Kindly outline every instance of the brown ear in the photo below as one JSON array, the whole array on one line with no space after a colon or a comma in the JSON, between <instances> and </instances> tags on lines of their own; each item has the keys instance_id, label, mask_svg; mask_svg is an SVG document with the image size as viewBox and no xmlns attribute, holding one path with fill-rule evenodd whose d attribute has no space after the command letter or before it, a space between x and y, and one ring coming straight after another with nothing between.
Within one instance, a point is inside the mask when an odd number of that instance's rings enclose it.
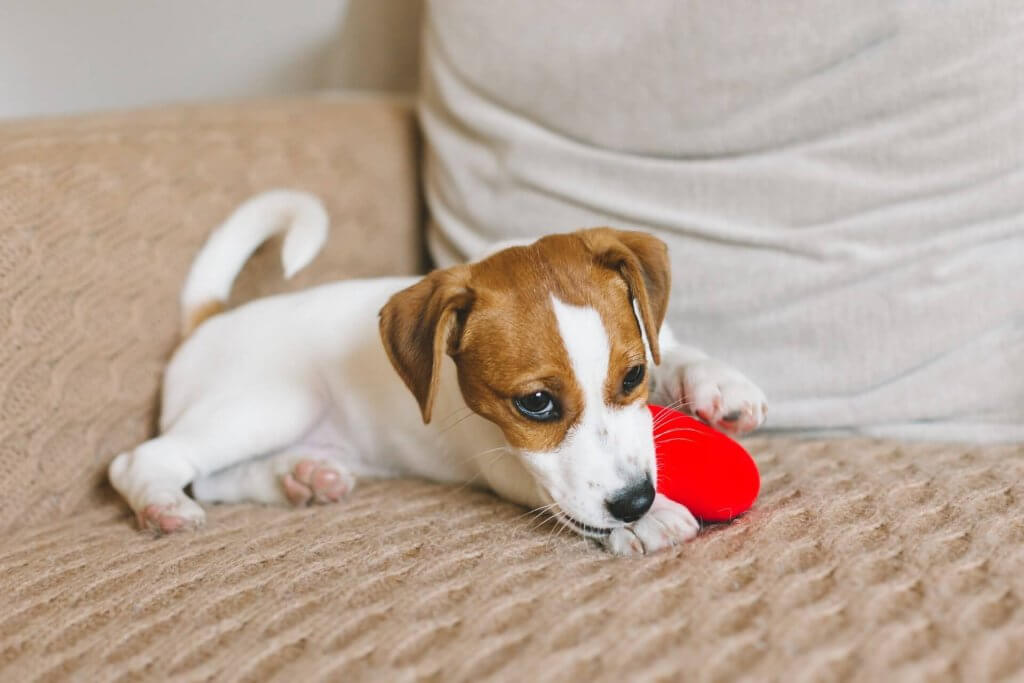
<instances>
[{"instance_id":1,"label":"brown ear","mask_svg":"<svg viewBox=\"0 0 1024 683\"><path fill-rule=\"evenodd\" d=\"M600 263L619 271L626 282L639 310L642 324L649 344L652 357L656 364L660 363L660 352L658 334L666 314L671 283L670 266L667 247L663 241L647 233L635 231L624 231L607 228L597 228L583 232L583 238Z\"/></svg>"},{"instance_id":2,"label":"brown ear","mask_svg":"<svg viewBox=\"0 0 1024 683\"><path fill-rule=\"evenodd\" d=\"M462 316L472 303L473 296L468 287L468 266L457 266L449 269L434 271L417 283L393 295L380 311L379 328L384 347L392 364L419 404L424 423L430 422L433 403L439 381L442 353L451 353L457 346Z\"/></svg>"}]
</instances>

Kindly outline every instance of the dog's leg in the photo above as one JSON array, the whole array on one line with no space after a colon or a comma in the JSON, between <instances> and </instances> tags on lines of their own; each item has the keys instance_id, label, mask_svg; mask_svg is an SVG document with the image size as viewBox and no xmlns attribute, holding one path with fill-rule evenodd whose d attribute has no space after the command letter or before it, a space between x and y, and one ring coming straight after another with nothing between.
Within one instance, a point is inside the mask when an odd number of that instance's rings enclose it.
<instances>
[{"instance_id":1,"label":"dog's leg","mask_svg":"<svg viewBox=\"0 0 1024 683\"><path fill-rule=\"evenodd\" d=\"M699 417L722 431L737 434L748 432L763 424L767 411L766 398L761 389L740 372L727 364L712 358L698 349L680 344L667 324L662 326L659 336L661 362L652 375L651 402L675 407Z\"/></svg>"},{"instance_id":2,"label":"dog's leg","mask_svg":"<svg viewBox=\"0 0 1024 683\"><path fill-rule=\"evenodd\" d=\"M192 490L196 499L203 502L220 502L224 503L255 502L274 504L288 503L297 506L338 502L355 487L355 477L333 458L298 449L244 462L193 481Z\"/></svg>"},{"instance_id":3,"label":"dog's leg","mask_svg":"<svg viewBox=\"0 0 1024 683\"><path fill-rule=\"evenodd\" d=\"M202 401L191 407L162 435L116 457L109 467L110 480L136 513L140 526L164 532L199 526L205 518L202 508L184 494L183 488L195 479L268 452L280 451L297 442L312 426L320 415L321 406L316 398L300 390L273 387L271 391L247 397L220 397L215 401Z\"/></svg>"},{"instance_id":4,"label":"dog's leg","mask_svg":"<svg viewBox=\"0 0 1024 683\"><path fill-rule=\"evenodd\" d=\"M145 442L132 451L120 454L112 462L109 469L109 478L114 487L126 500L136 515L140 528L148 528L166 533L201 525L205 518L203 509L184 494L182 488L195 476L196 468L181 454L193 452L198 443L184 436L167 434Z\"/></svg>"}]
</instances>

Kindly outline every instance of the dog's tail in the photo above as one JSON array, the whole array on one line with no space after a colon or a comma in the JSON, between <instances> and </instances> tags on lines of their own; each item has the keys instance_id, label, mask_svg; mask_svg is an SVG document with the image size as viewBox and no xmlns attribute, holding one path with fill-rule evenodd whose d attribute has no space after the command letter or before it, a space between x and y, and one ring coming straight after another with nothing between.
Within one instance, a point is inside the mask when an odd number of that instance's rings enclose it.
<instances>
[{"instance_id":1,"label":"dog's tail","mask_svg":"<svg viewBox=\"0 0 1024 683\"><path fill-rule=\"evenodd\" d=\"M324 245L328 230L328 214L319 199L308 193L286 190L274 190L252 197L239 206L226 221L214 230L195 258L181 294L182 336L186 337L209 317L223 311L235 279L252 254L261 244L274 235L285 233L282 251L282 261L285 278L289 278L310 263Z\"/></svg>"}]
</instances>

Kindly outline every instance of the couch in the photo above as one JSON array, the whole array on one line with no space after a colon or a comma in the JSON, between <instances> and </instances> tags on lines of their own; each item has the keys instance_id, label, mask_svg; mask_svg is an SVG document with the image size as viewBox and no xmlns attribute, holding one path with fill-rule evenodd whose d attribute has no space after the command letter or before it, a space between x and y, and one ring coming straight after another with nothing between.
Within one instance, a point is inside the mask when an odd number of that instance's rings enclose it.
<instances>
[{"instance_id":1,"label":"couch","mask_svg":"<svg viewBox=\"0 0 1024 683\"><path fill-rule=\"evenodd\" d=\"M378 98L308 97L167 107L146 111L0 123L0 526L0 681L262 680L511 681L578 680L752 681L1007 680L1024 678L1024 447L754 437L746 442L763 472L762 494L754 509L732 524L709 527L692 543L661 555L615 560L592 544L484 491L409 480L362 482L346 503L297 510L255 505L213 506L202 530L160 538L142 532L104 479L108 460L153 432L161 370L177 341L177 294L191 259L209 230L250 194L281 185L309 190L325 198L333 223L328 246L309 269L290 282L281 281L275 243L258 253L235 290L236 301L339 278L420 272L425 268L416 120L408 103Z\"/></svg>"}]
</instances>

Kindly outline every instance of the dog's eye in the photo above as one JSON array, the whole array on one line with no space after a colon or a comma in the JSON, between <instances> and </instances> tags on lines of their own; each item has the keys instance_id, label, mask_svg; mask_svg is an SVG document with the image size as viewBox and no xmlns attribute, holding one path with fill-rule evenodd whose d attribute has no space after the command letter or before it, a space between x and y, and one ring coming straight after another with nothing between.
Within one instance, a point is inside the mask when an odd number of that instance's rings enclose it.
<instances>
[{"instance_id":1,"label":"dog's eye","mask_svg":"<svg viewBox=\"0 0 1024 683\"><path fill-rule=\"evenodd\" d=\"M645 372L645 367L642 365L637 365L630 368L623 379L622 387L622 391L625 395L629 393L643 382Z\"/></svg>"},{"instance_id":2,"label":"dog's eye","mask_svg":"<svg viewBox=\"0 0 1024 683\"><path fill-rule=\"evenodd\" d=\"M524 416L534 421L553 421L560 417L559 405L549 393L543 391L539 391L514 399L515 408Z\"/></svg>"}]
</instances>

